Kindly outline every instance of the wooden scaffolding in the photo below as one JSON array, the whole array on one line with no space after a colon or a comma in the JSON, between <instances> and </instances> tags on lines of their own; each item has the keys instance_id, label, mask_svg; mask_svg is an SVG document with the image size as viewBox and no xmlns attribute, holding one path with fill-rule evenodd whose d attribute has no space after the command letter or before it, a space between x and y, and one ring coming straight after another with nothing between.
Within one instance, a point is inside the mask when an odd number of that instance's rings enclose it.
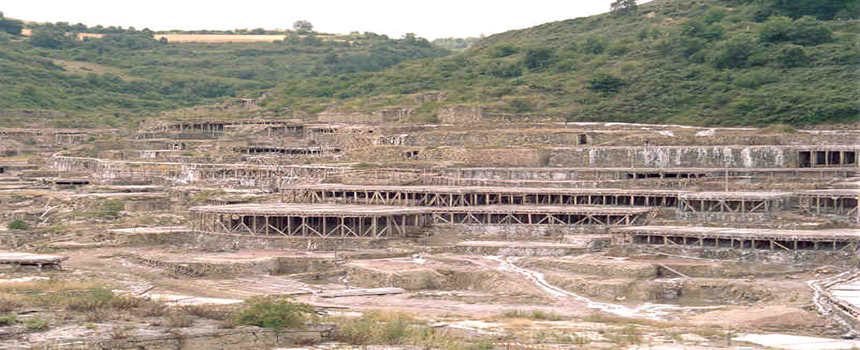
<instances>
[{"instance_id":1,"label":"wooden scaffolding","mask_svg":"<svg viewBox=\"0 0 860 350\"><path fill-rule=\"evenodd\" d=\"M746 213L769 213L784 208L787 204L791 194L786 192L697 192L683 194L679 197L678 206L679 211L696 213L703 212Z\"/></svg>"},{"instance_id":2,"label":"wooden scaffolding","mask_svg":"<svg viewBox=\"0 0 860 350\"><path fill-rule=\"evenodd\" d=\"M803 213L814 216L833 215L850 218L852 221L860 223L860 189L829 189L825 190L815 190L799 191L794 193L798 206Z\"/></svg>"},{"instance_id":3,"label":"wooden scaffolding","mask_svg":"<svg viewBox=\"0 0 860 350\"><path fill-rule=\"evenodd\" d=\"M192 230L200 232L262 236L290 236L327 238L342 237L370 238L393 237L404 237L408 235L423 232L423 228L432 224L430 213L424 209L374 206L299 205L295 204L244 204L233 205L194 207L190 209Z\"/></svg>"},{"instance_id":4,"label":"wooden scaffolding","mask_svg":"<svg viewBox=\"0 0 860 350\"><path fill-rule=\"evenodd\" d=\"M613 226L646 225L656 213L656 209L650 208L641 208L594 206L473 206L471 207L447 207L431 209L434 224L445 225L465 224L478 225L597 225Z\"/></svg>"},{"instance_id":5,"label":"wooden scaffolding","mask_svg":"<svg viewBox=\"0 0 860 350\"><path fill-rule=\"evenodd\" d=\"M701 227L674 226L639 226L635 227L618 227L611 230L613 244L620 245L652 245L700 248L723 248L798 251L798 250L851 251L858 249L860 240L860 230L852 229L808 230L749 229L743 228Z\"/></svg>"},{"instance_id":6,"label":"wooden scaffolding","mask_svg":"<svg viewBox=\"0 0 860 350\"><path fill-rule=\"evenodd\" d=\"M677 205L678 197L687 191L667 190L614 189L533 188L487 187L388 186L368 186L333 184L291 186L284 189L284 201L296 203L327 203L424 206L439 207L453 207L499 205L545 205L550 206L577 205L655 206L672 207Z\"/></svg>"}]
</instances>

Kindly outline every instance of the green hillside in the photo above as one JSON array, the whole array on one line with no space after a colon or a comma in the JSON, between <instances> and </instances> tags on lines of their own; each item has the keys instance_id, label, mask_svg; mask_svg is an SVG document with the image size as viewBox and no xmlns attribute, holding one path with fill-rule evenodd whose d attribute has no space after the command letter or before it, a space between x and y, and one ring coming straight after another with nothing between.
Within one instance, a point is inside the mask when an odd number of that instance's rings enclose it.
<instances>
[{"instance_id":1,"label":"green hillside","mask_svg":"<svg viewBox=\"0 0 860 350\"><path fill-rule=\"evenodd\" d=\"M449 55L449 51L433 46L426 40L412 36L396 40L372 33L359 34L324 40L314 35L287 34L282 42L238 43L172 43L155 40L151 31L130 29L76 26L57 24L29 25L34 33L29 37L14 34L20 27L4 31L0 24L0 110L29 109L68 111L78 118L112 124L132 123L140 116L152 115L159 111L212 103L245 95L254 97L286 80L381 70L406 60ZM69 33L105 33L103 38L70 39Z\"/></svg>"},{"instance_id":2,"label":"green hillside","mask_svg":"<svg viewBox=\"0 0 860 350\"><path fill-rule=\"evenodd\" d=\"M173 43L156 41L151 31L67 24L27 24L34 32L29 38L15 34L22 26L0 17L0 109L39 109L64 111L102 123L129 123L160 111L216 103L242 96L257 96L268 91L267 108L281 112L286 107L313 113L333 104L345 109L369 111L387 106L408 105L419 109L414 121L433 121L438 107L447 104L479 105L505 114L562 116L572 121L669 122L696 125L742 125L839 123L860 121L860 2L845 0L657 0L632 8L630 0L619 0L620 8L608 14L561 21L478 39L441 38L434 44L411 35L395 40L372 33L339 36L335 41L288 31L280 43ZM446 91L447 101L419 104L409 95L434 91ZM105 33L104 39L70 40L66 33ZM242 34L272 34L260 28Z\"/></svg>"},{"instance_id":3,"label":"green hillside","mask_svg":"<svg viewBox=\"0 0 860 350\"><path fill-rule=\"evenodd\" d=\"M289 80L274 90L284 101L305 106L345 99L345 106L376 107L380 104L368 96L389 95L392 105L403 101L397 95L440 90L448 92L446 104L478 104L509 113L562 115L573 121L671 122L698 125L761 125L773 123L805 124L831 122L854 122L860 119L860 23L854 2L833 0L800 2L732 0L658 0L624 13L614 13L550 23L527 29L506 32L483 39L461 53L447 57L405 62L383 72L319 77L311 79ZM365 100L374 101L374 105L366 106Z\"/></svg>"}]
</instances>

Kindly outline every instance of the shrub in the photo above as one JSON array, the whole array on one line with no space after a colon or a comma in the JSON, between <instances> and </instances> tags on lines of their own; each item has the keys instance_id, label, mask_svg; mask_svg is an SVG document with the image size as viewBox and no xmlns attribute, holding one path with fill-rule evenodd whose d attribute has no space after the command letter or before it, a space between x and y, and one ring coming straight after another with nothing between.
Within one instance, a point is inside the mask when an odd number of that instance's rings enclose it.
<instances>
[{"instance_id":1,"label":"shrub","mask_svg":"<svg viewBox=\"0 0 860 350\"><path fill-rule=\"evenodd\" d=\"M747 35L739 35L727 41L720 43L716 50L709 55L709 60L712 65L719 69L732 68L741 68L746 66L748 58L753 55L756 47L755 41Z\"/></svg>"},{"instance_id":2,"label":"shrub","mask_svg":"<svg viewBox=\"0 0 860 350\"><path fill-rule=\"evenodd\" d=\"M18 322L17 317L16 315L12 314L11 315L1 316L0 317L0 326L7 326L16 324Z\"/></svg>"},{"instance_id":3,"label":"shrub","mask_svg":"<svg viewBox=\"0 0 860 350\"><path fill-rule=\"evenodd\" d=\"M182 328L189 327L193 324L193 319L190 315L177 311L169 313L167 317L167 321L166 325L173 328L180 327Z\"/></svg>"},{"instance_id":4,"label":"shrub","mask_svg":"<svg viewBox=\"0 0 860 350\"><path fill-rule=\"evenodd\" d=\"M334 320L337 325L336 330L333 335L334 340L356 345L381 344L386 344L391 345L402 344L409 338L413 337L413 329L408 327L409 318L399 313L393 318L388 317L380 318L378 313L369 312L359 318L339 318Z\"/></svg>"},{"instance_id":5,"label":"shrub","mask_svg":"<svg viewBox=\"0 0 860 350\"><path fill-rule=\"evenodd\" d=\"M805 51L802 47L793 45L782 48L777 55L777 63L782 67L787 68L802 67L808 65L809 59Z\"/></svg>"},{"instance_id":6,"label":"shrub","mask_svg":"<svg viewBox=\"0 0 860 350\"><path fill-rule=\"evenodd\" d=\"M0 313L7 313L12 311L25 305L20 301L12 299L5 297L0 297Z\"/></svg>"},{"instance_id":7,"label":"shrub","mask_svg":"<svg viewBox=\"0 0 860 350\"><path fill-rule=\"evenodd\" d=\"M11 230L29 230L29 225L24 221L19 219L11 222L6 226Z\"/></svg>"},{"instance_id":8,"label":"shrub","mask_svg":"<svg viewBox=\"0 0 860 350\"><path fill-rule=\"evenodd\" d=\"M531 70L541 70L547 68L554 63L556 58L552 50L543 48L536 49L529 49L524 57L523 62L526 67Z\"/></svg>"},{"instance_id":9,"label":"shrub","mask_svg":"<svg viewBox=\"0 0 860 350\"><path fill-rule=\"evenodd\" d=\"M586 38L585 42L581 45L581 49L583 53L596 54L600 54L604 51L606 46L601 39L592 36L587 38Z\"/></svg>"},{"instance_id":10,"label":"shrub","mask_svg":"<svg viewBox=\"0 0 860 350\"><path fill-rule=\"evenodd\" d=\"M26 327L30 330L42 330L46 328L49 322L38 317L32 317L34 318L27 319L25 322Z\"/></svg>"},{"instance_id":11,"label":"shrub","mask_svg":"<svg viewBox=\"0 0 860 350\"><path fill-rule=\"evenodd\" d=\"M305 322L315 317L314 310L310 305L302 303L295 303L286 299L274 297L256 297L246 301L250 304L236 316L237 323L245 325L252 325L267 328L281 329L288 328L295 328L303 326Z\"/></svg>"},{"instance_id":12,"label":"shrub","mask_svg":"<svg viewBox=\"0 0 860 350\"><path fill-rule=\"evenodd\" d=\"M792 20L786 17L774 16L767 21L759 30L759 37L761 41L774 43L789 42L800 45L808 46L812 46L832 41L833 39L832 31L823 24L814 18L810 17L804 17L798 20Z\"/></svg>"},{"instance_id":13,"label":"shrub","mask_svg":"<svg viewBox=\"0 0 860 350\"><path fill-rule=\"evenodd\" d=\"M95 312L106 307L114 297L113 293L109 288L104 287L90 289L87 293L74 297L67 301L66 308L71 311L90 312Z\"/></svg>"},{"instance_id":14,"label":"shrub","mask_svg":"<svg viewBox=\"0 0 860 350\"><path fill-rule=\"evenodd\" d=\"M626 83L623 79L604 73L598 73L588 80L588 89L596 92L609 93L618 92Z\"/></svg>"},{"instance_id":15,"label":"shrub","mask_svg":"<svg viewBox=\"0 0 860 350\"><path fill-rule=\"evenodd\" d=\"M491 57L496 58L500 58L509 56L514 54L518 52L518 49L514 45L508 44L502 44L494 47L490 54Z\"/></svg>"}]
</instances>

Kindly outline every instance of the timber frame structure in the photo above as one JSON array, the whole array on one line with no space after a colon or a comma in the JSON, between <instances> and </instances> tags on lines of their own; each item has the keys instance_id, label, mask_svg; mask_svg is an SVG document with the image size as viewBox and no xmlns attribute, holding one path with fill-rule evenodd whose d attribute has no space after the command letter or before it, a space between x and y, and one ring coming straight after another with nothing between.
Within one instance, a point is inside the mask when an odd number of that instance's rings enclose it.
<instances>
[{"instance_id":1,"label":"timber frame structure","mask_svg":"<svg viewBox=\"0 0 860 350\"><path fill-rule=\"evenodd\" d=\"M784 208L788 203L791 193L783 192L696 192L682 194L679 198L679 203L678 210L681 212L690 212L694 213L703 212L752 213L770 213L776 210Z\"/></svg>"},{"instance_id":2,"label":"timber frame structure","mask_svg":"<svg viewBox=\"0 0 860 350\"><path fill-rule=\"evenodd\" d=\"M802 212L814 216L820 216L828 214L847 217L856 223L860 223L860 190L856 189L827 189L825 190L816 190L798 191L793 194L797 201L799 207Z\"/></svg>"},{"instance_id":3,"label":"timber frame structure","mask_svg":"<svg viewBox=\"0 0 860 350\"><path fill-rule=\"evenodd\" d=\"M247 204L237 205L191 207L191 229L198 232L260 236L287 236L329 238L337 237L344 238L367 238L400 237L423 233L423 229L431 224L430 214L425 209L376 206L349 206L282 204Z\"/></svg>"},{"instance_id":4,"label":"timber frame structure","mask_svg":"<svg viewBox=\"0 0 860 350\"><path fill-rule=\"evenodd\" d=\"M860 246L860 229L800 230L752 229L742 228L702 227L674 226L638 226L636 227L619 227L611 229L612 243L624 246L639 245L654 245L684 247L752 249L761 250L783 250L791 252L802 250L833 251L856 251Z\"/></svg>"},{"instance_id":5,"label":"timber frame structure","mask_svg":"<svg viewBox=\"0 0 860 350\"><path fill-rule=\"evenodd\" d=\"M283 189L285 202L302 203L334 203L371 205L398 205L444 207L460 207L494 205L544 205L549 206L572 205L611 205L676 207L679 196L688 192L675 190L607 189L535 188L487 187L388 186L367 186L332 184L317 184L291 186Z\"/></svg>"},{"instance_id":6,"label":"timber frame structure","mask_svg":"<svg viewBox=\"0 0 860 350\"><path fill-rule=\"evenodd\" d=\"M445 225L470 224L475 225L564 225L568 226L585 225L625 226L636 225L646 225L656 215L657 210L653 208L610 207L604 206L531 206L509 205L489 206L431 208L434 224Z\"/></svg>"}]
</instances>

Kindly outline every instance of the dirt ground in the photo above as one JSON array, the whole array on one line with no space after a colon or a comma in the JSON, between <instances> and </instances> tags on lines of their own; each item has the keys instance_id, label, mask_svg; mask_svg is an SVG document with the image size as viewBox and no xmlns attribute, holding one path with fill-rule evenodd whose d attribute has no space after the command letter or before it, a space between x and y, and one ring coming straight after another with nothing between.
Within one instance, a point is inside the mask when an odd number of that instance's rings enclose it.
<instances>
[{"instance_id":1,"label":"dirt ground","mask_svg":"<svg viewBox=\"0 0 860 350\"><path fill-rule=\"evenodd\" d=\"M495 332L527 342L559 342L563 334L593 335L590 348L617 348L618 342L607 329L623 332L624 327L635 327L638 340L670 348L720 347L726 332L779 332L800 335L840 335L840 331L809 308L810 293L804 282L816 276L811 273L744 279L673 279L609 278L545 268L525 270L539 275L552 287L560 287L551 283L563 279L583 284L610 284L642 286L646 283L687 283L692 291L707 285L726 285L742 293L721 299L719 305L684 299L681 304L670 300L635 300L579 292L588 290L570 285L560 286L567 291L573 291L580 297L560 296L527 274L504 267L505 263L516 259L502 260L479 256L441 254L416 257L358 260L344 262L344 272L331 275L314 274L184 277L171 275L167 269L132 261L131 255L157 257L174 262L189 261L205 261L215 264L227 264L283 257L334 258L331 254L295 252L249 251L225 253L207 253L150 247L146 248L108 248L67 251L66 274L88 278L106 278L116 281L116 289L144 290L161 295L242 300L255 295L290 294L298 300L339 313L372 310L405 312L433 322L440 322L465 332ZM437 289L408 290L402 294L393 295L322 298L316 296L318 292L379 286L360 284L360 276L367 273L406 277L418 274L437 283ZM713 268L721 264L716 262L681 261L670 259L631 261L625 266L624 260L594 254L581 259L616 261L619 268L640 267L648 264L703 265ZM660 309L663 317L628 317L612 312L614 306L627 310ZM743 291L751 284L770 294L753 302L743 298ZM559 321L505 316L523 312L550 315ZM624 343L627 349L641 345ZM398 286L397 278L391 278L394 287ZM667 302L665 308L653 307Z\"/></svg>"}]
</instances>

